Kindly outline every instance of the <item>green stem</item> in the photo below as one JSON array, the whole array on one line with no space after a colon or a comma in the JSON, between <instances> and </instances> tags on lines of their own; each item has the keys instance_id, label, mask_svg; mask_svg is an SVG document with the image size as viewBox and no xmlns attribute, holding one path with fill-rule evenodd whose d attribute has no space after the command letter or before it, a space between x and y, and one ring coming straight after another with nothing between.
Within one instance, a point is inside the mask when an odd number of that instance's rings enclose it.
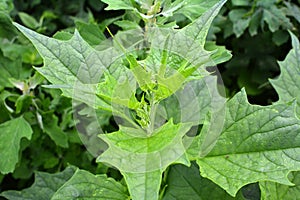
<instances>
[{"instance_id":1,"label":"green stem","mask_svg":"<svg viewBox=\"0 0 300 200\"><path fill-rule=\"evenodd\" d=\"M157 103L153 103L155 104L151 105L150 118L150 122L149 127L150 125L150 130L151 132L150 131L151 135L154 131L156 113L158 105Z\"/></svg>"}]
</instances>

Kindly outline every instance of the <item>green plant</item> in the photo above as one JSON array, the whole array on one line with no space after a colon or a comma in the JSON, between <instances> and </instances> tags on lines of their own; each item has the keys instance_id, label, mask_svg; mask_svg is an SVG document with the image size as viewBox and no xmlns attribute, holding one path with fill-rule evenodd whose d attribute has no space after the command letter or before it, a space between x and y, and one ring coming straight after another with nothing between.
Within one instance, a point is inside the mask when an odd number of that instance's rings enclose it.
<instances>
[{"instance_id":1,"label":"green plant","mask_svg":"<svg viewBox=\"0 0 300 200\"><path fill-rule=\"evenodd\" d=\"M11 0L0 2L0 101L1 152L0 154L3 159L0 161L1 171L0 179L1 181L0 190L14 189L18 189L26 187L30 184L35 171L56 172L60 171L70 164L86 169L92 172L101 172L106 170L106 167L91 165L93 158L85 149L82 149L82 143L76 132L75 124L72 118L73 114L71 100L61 96L60 90L51 90L41 87L42 84L48 84L44 78L32 68L32 65L38 66L43 64L43 60L30 42L22 35L17 30L13 25L9 14L13 15L15 11Z\"/></svg>"},{"instance_id":2,"label":"green plant","mask_svg":"<svg viewBox=\"0 0 300 200\"><path fill-rule=\"evenodd\" d=\"M290 46L288 30L293 30L298 37L299 21L297 18L299 11L299 3L288 1L262 0L249 1L229 0L213 23L209 36L210 40L214 39L219 44L223 44L234 53L233 59L218 68L222 71L222 76L224 83L229 90L227 96L232 96L242 88L245 88L252 102L265 105L277 100L277 94L269 83L268 79L279 74L279 68L276 60L282 60L286 55L291 46Z\"/></svg>"},{"instance_id":3,"label":"green plant","mask_svg":"<svg viewBox=\"0 0 300 200\"><path fill-rule=\"evenodd\" d=\"M89 134L88 128L96 129L96 134L103 132L99 137L108 144L108 148L100 142L80 136L83 142L91 152L105 151L97 158L97 162L104 163L117 168L125 179L118 182L104 174L94 175L87 171L70 166L62 172L54 174L37 172L34 184L30 188L19 191L4 191L1 195L9 199L87 199L91 198L104 199L230 199L246 199L239 189L248 184L258 182L262 192L262 199L277 199L273 196L274 190L283 199L297 193L287 176L297 184L299 180L296 171L300 170L299 153L300 140L298 135L300 130L298 94L299 87L299 41L292 33L293 48L284 62L280 63L282 74L278 80L271 81L280 96L280 101L266 107L248 104L245 89L227 101L222 95L221 86L217 84L217 78L207 71L206 67L227 61L230 57L229 52L206 39L210 25L226 0L217 1L198 17L181 1L154 1L127 1L105 0L109 5L108 9L127 9L124 17L137 16L137 20L133 22L124 20L113 22L125 28L113 36L112 40L104 40L100 45L90 37L83 38L77 30L72 37L66 32L57 39L44 36L15 23L15 25L33 44L44 60L44 67L35 67L36 71L53 84L45 87L61 89L63 95L73 99L73 110L77 125L88 123L86 133ZM0 125L2 131L16 134L18 141L12 140L12 135L0 135L3 148L12 141L14 146L19 146L22 137L30 138L33 130L21 116ZM59 133L60 128L53 128L48 131L51 138L57 145L67 149L68 142L61 142L64 133ZM13 171L16 161L1 160L0 171L5 174ZM116 130L109 131L104 127L109 117L119 124ZM180 15L189 19L191 23L179 29L173 26L182 22ZM18 156L18 148L8 152L14 156ZM38 75L26 82L30 89L30 80L36 80ZM21 129L16 129L16 124L20 124ZM283 85L289 85L287 91ZM196 183L201 186L195 188Z\"/></svg>"}]
</instances>

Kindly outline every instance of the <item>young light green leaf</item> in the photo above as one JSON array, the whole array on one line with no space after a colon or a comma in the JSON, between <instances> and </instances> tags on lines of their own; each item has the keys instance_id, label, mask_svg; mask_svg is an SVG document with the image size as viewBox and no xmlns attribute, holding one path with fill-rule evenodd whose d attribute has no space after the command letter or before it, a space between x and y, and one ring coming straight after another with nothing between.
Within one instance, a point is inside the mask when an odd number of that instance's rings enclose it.
<instances>
[{"instance_id":1,"label":"young light green leaf","mask_svg":"<svg viewBox=\"0 0 300 200\"><path fill-rule=\"evenodd\" d=\"M166 123L166 124L150 133L149 133L142 129L138 129L120 126L120 130L119 131L107 134L100 134L99 137L105 141L109 145L109 149L99 156L98 160L96 161L109 163L118 168L119 170L127 172L144 172L144 170L148 170L152 171L158 169L165 169L170 164L176 160L184 154L185 148L182 142L182 138L191 127L191 124L174 124L172 120Z\"/></svg>"},{"instance_id":2,"label":"young light green leaf","mask_svg":"<svg viewBox=\"0 0 300 200\"><path fill-rule=\"evenodd\" d=\"M130 68L136 79L141 89L145 91L150 90L154 87L153 79L152 81L151 78L151 72L145 71L147 70L143 68L132 55L127 56L127 58L130 65Z\"/></svg>"},{"instance_id":3,"label":"young light green leaf","mask_svg":"<svg viewBox=\"0 0 300 200\"><path fill-rule=\"evenodd\" d=\"M154 91L155 91L155 100L159 101L168 97L177 91L182 86L185 81L185 79L188 75L187 71L183 67L185 67L187 62L184 58L172 53L172 47L166 45L159 50L155 48L151 49L146 59L142 61L140 61L140 65L145 67L145 70L140 68L135 69L137 75L140 70L149 71L148 73L144 72L145 75L140 77L141 80L144 80L144 85L148 82L147 87ZM154 84L152 80L154 76L157 84L156 89L153 89ZM182 67L183 65L181 72L178 71L181 65ZM153 74L151 78L150 71ZM168 41L164 41L167 45Z\"/></svg>"},{"instance_id":4,"label":"young light green leaf","mask_svg":"<svg viewBox=\"0 0 300 200\"><path fill-rule=\"evenodd\" d=\"M1 156L0 163L0 171L2 174L6 174L14 171L16 163L17 163L19 159L19 155L20 143L22 138L27 138L29 141L33 132L30 126L26 120L22 117L21 117L10 120L4 123L0 124L0 158Z\"/></svg>"},{"instance_id":5,"label":"young light green leaf","mask_svg":"<svg viewBox=\"0 0 300 200\"><path fill-rule=\"evenodd\" d=\"M58 200L65 199L63 200L84 199L94 199L105 200L109 199L124 200L129 199L129 196L127 192L127 188L113 179L109 178L105 175L94 175L88 171L77 169L73 176L53 194L51 200Z\"/></svg>"},{"instance_id":6,"label":"young light green leaf","mask_svg":"<svg viewBox=\"0 0 300 200\"><path fill-rule=\"evenodd\" d=\"M284 61L280 62L279 63L281 72L280 76L276 79L270 80L271 84L272 84L279 95L279 102L286 102L291 100L292 99L296 98L297 100L297 113L299 117L300 115L300 78L299 73L300 75L300 48L299 41L295 35L291 33L292 43L293 48L288 54Z\"/></svg>"},{"instance_id":7,"label":"young light green leaf","mask_svg":"<svg viewBox=\"0 0 300 200\"><path fill-rule=\"evenodd\" d=\"M108 163L118 168L128 181L127 183L132 197L138 200L147 198L151 190L153 196L158 196L160 182L161 180L161 174L171 163L181 163L186 165L190 164L185 153L185 147L182 141L182 139L186 132L191 128L191 124L173 124L172 120L150 133L150 134L142 129L135 129L121 126L119 131L112 133L99 135L99 137L105 141L110 147L102 154L98 157L97 162L103 162ZM140 183L138 190L133 188L137 186L135 182ZM149 176L149 181L147 177L147 176Z\"/></svg>"},{"instance_id":8,"label":"young light green leaf","mask_svg":"<svg viewBox=\"0 0 300 200\"><path fill-rule=\"evenodd\" d=\"M76 169L75 167L68 167L62 172L54 174L51 174L43 172L36 172L35 176L35 180L33 184L30 188L25 189L21 191L5 191L0 194L0 196L2 196L8 199L21 200L37 200L35 199L43 200L47 200L51 199L55 192L68 180L72 177Z\"/></svg>"},{"instance_id":9,"label":"young light green leaf","mask_svg":"<svg viewBox=\"0 0 300 200\"><path fill-rule=\"evenodd\" d=\"M300 196L300 172L291 172L288 177L290 178L288 179L296 185L292 186L289 186L271 182L261 182L259 183L262 197L261 196L261 200L279 200L283 199L290 200L297 200Z\"/></svg>"},{"instance_id":10,"label":"young light green leaf","mask_svg":"<svg viewBox=\"0 0 300 200\"><path fill-rule=\"evenodd\" d=\"M183 199L196 200L220 200L218 199L227 200L234 200L232 199L240 200L244 199L240 192L236 198L234 198L229 195L222 189L211 181L205 178L201 177L199 173L199 169L194 162L188 167L181 165L177 165L171 166L168 172L167 177L167 185L163 199L164 200L175 200L179 199L185 200Z\"/></svg>"},{"instance_id":11,"label":"young light green leaf","mask_svg":"<svg viewBox=\"0 0 300 200\"><path fill-rule=\"evenodd\" d=\"M259 181L272 181L289 185L293 185L286 177L289 171L300 170L299 153L300 155L300 140L299 136L300 126L300 122L295 113L295 103L278 104L264 107L248 104L245 91L244 90L232 98L227 104L226 109L225 123L221 134L216 144L210 153L205 157L199 157L197 160L202 176L210 179L223 188L230 194L234 196L241 187L247 184Z\"/></svg>"},{"instance_id":12,"label":"young light green leaf","mask_svg":"<svg viewBox=\"0 0 300 200\"><path fill-rule=\"evenodd\" d=\"M120 105L133 109L136 109L139 105L139 103L135 96L136 88L136 82L131 83L131 80L134 80L132 74L131 78L125 76L128 75L131 76L127 73L127 75L123 74L127 72L121 72L120 73L115 71L113 75L106 73L105 74L105 81L98 84L96 94L109 103ZM118 75L122 74L122 80L118 80L114 77L117 77L116 73L118 73ZM120 71L120 65L118 71ZM120 75L118 78L121 77Z\"/></svg>"}]
</instances>

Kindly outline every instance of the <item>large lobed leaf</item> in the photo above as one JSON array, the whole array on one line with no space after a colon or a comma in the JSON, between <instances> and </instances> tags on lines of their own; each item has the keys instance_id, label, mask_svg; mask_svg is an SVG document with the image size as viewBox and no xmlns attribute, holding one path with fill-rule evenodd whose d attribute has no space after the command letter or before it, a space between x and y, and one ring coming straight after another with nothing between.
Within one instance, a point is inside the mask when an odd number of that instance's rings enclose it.
<instances>
[{"instance_id":1,"label":"large lobed leaf","mask_svg":"<svg viewBox=\"0 0 300 200\"><path fill-rule=\"evenodd\" d=\"M15 25L25 36L29 38L43 58L44 60L44 67L35 69L49 80L53 84L52 88L60 88L65 96L85 102L94 107L99 107L110 110L110 108L105 102L95 96L96 90L96 85L100 80L107 67L117 58L118 54L112 47L103 51L97 51L91 47L88 43L84 41L77 31L76 31L71 39L67 41L63 41L47 37L37 33L20 25L15 23Z\"/></svg>"},{"instance_id":2,"label":"large lobed leaf","mask_svg":"<svg viewBox=\"0 0 300 200\"><path fill-rule=\"evenodd\" d=\"M182 200L186 199L193 200L220 200L218 199L227 200L234 200L232 199L240 200L244 199L240 192L237 197L233 198L217 185L211 181L205 178L201 177L199 173L199 169L193 161L192 166L188 167L181 165L177 165L171 166L168 172L167 181L167 185L165 193L163 200Z\"/></svg>"},{"instance_id":3,"label":"large lobed leaf","mask_svg":"<svg viewBox=\"0 0 300 200\"><path fill-rule=\"evenodd\" d=\"M290 33L291 34L292 42L293 49L289 52L284 61L279 62L281 72L280 76L276 79L269 80L279 95L279 103L283 103L295 99L297 100L297 106L296 110L298 118L300 115L300 94L299 96L300 84L300 48L299 41L294 34ZM294 186L284 185L278 183L268 182L260 182L260 188L262 192L262 200L289 199L298 199L300 194L300 175L299 170L295 172L291 172L288 177L295 185ZM296 141L297 139L299 143L299 138L295 138Z\"/></svg>"},{"instance_id":4,"label":"large lobed leaf","mask_svg":"<svg viewBox=\"0 0 300 200\"><path fill-rule=\"evenodd\" d=\"M280 62L279 63L281 72L280 76L276 79L270 80L271 84L273 85L279 96L279 101L281 102L285 102L289 101L293 99L297 99L297 113L300 118L300 92L299 94L300 88L300 48L299 41L295 35L291 33L292 43L293 48L288 54L284 61Z\"/></svg>"},{"instance_id":5,"label":"large lobed leaf","mask_svg":"<svg viewBox=\"0 0 300 200\"><path fill-rule=\"evenodd\" d=\"M128 186L131 195L133 199L157 199L161 180L162 172L172 163L176 162L188 165L189 163L185 153L185 148L182 139L185 133L191 128L191 124L173 124L172 119L170 121L149 135L142 129L127 128L121 126L119 131L108 134L101 134L100 136L109 146L108 150L103 153L97 160L99 162L103 162L108 163L118 168L124 176Z\"/></svg>"},{"instance_id":6,"label":"large lobed leaf","mask_svg":"<svg viewBox=\"0 0 300 200\"><path fill-rule=\"evenodd\" d=\"M208 49L213 50L214 51L209 51L205 50L205 46L207 34L213 20L219 12L222 6L225 4L226 0L221 0L208 10L200 17L196 19L190 24L181 29L177 30L155 29L150 29L149 37L151 38L151 48L154 48L162 50L167 50L174 54L181 56L181 61L185 60L192 65L190 68L198 68L201 66L212 66L221 61L228 60L230 57L229 52L215 46L211 44L207 45ZM218 58L216 58L216 54L219 54ZM177 66L178 68L181 66Z\"/></svg>"},{"instance_id":7,"label":"large lobed leaf","mask_svg":"<svg viewBox=\"0 0 300 200\"><path fill-rule=\"evenodd\" d=\"M21 139L24 138L31 139L31 136L33 132L30 126L26 120L22 117L20 117L11 120L1 124L0 125L0 171L2 174L6 174L14 171L16 165L19 159L19 152Z\"/></svg>"},{"instance_id":8,"label":"large lobed leaf","mask_svg":"<svg viewBox=\"0 0 300 200\"><path fill-rule=\"evenodd\" d=\"M127 192L127 188L120 183L116 182L114 179L110 178L103 174L99 175L94 175L87 171L77 169L73 176L61 187L57 190L51 199L54 200L58 200L63 199L67 200L78 199L94 199L105 200L109 199L124 200L129 198Z\"/></svg>"},{"instance_id":9,"label":"large lobed leaf","mask_svg":"<svg viewBox=\"0 0 300 200\"><path fill-rule=\"evenodd\" d=\"M259 181L272 181L289 185L293 184L288 180L287 175L290 171L300 170L300 122L295 113L295 102L283 104L277 104L265 107L248 104L245 91L244 90L232 98L227 104L226 110L225 123L221 134L216 144L211 152L205 157L198 157L197 162L200 167L200 171L202 176L210 179L226 190L230 194L234 196L241 187L247 184Z\"/></svg>"},{"instance_id":10,"label":"large lobed leaf","mask_svg":"<svg viewBox=\"0 0 300 200\"><path fill-rule=\"evenodd\" d=\"M51 199L54 193L68 180L72 177L75 171L75 167L69 167L62 172L55 174L51 174L43 172L36 172L35 177L35 181L31 187L23 190L21 191L5 191L1 193L1 196L5 197L9 199L20 200L33 200L38 199L43 200L47 200Z\"/></svg>"},{"instance_id":11,"label":"large lobed leaf","mask_svg":"<svg viewBox=\"0 0 300 200\"><path fill-rule=\"evenodd\" d=\"M94 175L87 171L78 169L72 166L67 168L63 171L55 174L51 174L43 172L37 172L35 177L35 181L33 185L29 188L25 189L21 191L5 191L0 195L9 199L20 200L37 200L35 199L44 200L59 200L64 199L68 200L75 199L95 199L104 200L112 198L118 200L123 200L128 199L127 189L122 185L111 178L107 178L106 175Z\"/></svg>"}]
</instances>

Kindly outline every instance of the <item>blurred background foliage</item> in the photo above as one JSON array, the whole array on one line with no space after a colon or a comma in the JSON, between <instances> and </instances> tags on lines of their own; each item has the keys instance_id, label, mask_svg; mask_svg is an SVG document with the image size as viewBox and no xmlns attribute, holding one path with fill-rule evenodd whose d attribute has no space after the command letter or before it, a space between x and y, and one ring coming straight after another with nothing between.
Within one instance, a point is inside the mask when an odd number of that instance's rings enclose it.
<instances>
[{"instance_id":1,"label":"blurred background foliage","mask_svg":"<svg viewBox=\"0 0 300 200\"><path fill-rule=\"evenodd\" d=\"M60 91L41 87L48 83L31 66L42 66L42 59L29 41L14 28L11 21L15 21L43 34L65 40L71 37L76 28L87 42L92 45L96 45L110 36L106 30L107 25L114 34L119 30L131 30L144 25L143 17L129 9L117 10L112 7L110 10L105 9L108 5L98 0L76 0L68 1L46 0L0 0L0 124L23 115L33 130L33 138L29 141L25 139L21 141L20 159L14 172L4 176L0 174L0 192L9 189L21 189L33 183L33 171L59 172L69 164L72 164L95 173L105 173L117 179L122 179L118 171L95 162L94 158L86 150L76 132L76 124L73 120L73 113L71 100L61 96ZM288 30L293 31L299 38L300 10L300 1L282 0L229 0L214 21L207 39L225 47L232 52L233 58L225 63L218 65L229 98L245 87L251 103L267 105L278 100L277 94L267 80L278 76L280 72L277 61L283 60L291 47ZM163 17L156 22L160 26L172 26L183 27L202 14L209 7L218 1L188 0L187 9L174 9L179 1L172 1L168 9L162 10ZM259 195L253 191L259 190L256 186L251 185L244 188L250 199L259 199ZM100 124L108 129L114 129L108 114Z\"/></svg>"}]
</instances>

